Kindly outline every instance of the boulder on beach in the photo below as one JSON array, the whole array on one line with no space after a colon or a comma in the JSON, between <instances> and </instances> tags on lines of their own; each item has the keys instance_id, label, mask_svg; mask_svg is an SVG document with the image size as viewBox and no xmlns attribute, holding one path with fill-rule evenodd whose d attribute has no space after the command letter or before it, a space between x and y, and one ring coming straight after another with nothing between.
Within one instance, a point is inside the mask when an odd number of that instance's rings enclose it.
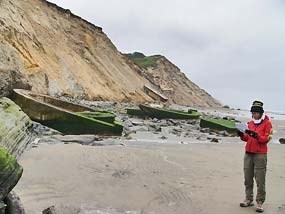
<instances>
[{"instance_id":1,"label":"boulder on beach","mask_svg":"<svg viewBox=\"0 0 285 214\"><path fill-rule=\"evenodd\" d=\"M7 207L6 206L5 214L24 214L26 213L22 203L20 200L19 196L13 191L11 191L7 196L4 201Z\"/></svg>"},{"instance_id":2,"label":"boulder on beach","mask_svg":"<svg viewBox=\"0 0 285 214\"><path fill-rule=\"evenodd\" d=\"M4 98L0 98L0 131L1 129L0 136L0 146L6 149L9 153L17 158L21 155L31 140L32 136L30 131L32 127L32 122L28 116L22 111L20 107L15 104L14 102L7 98L3 97Z\"/></svg>"},{"instance_id":3,"label":"boulder on beach","mask_svg":"<svg viewBox=\"0 0 285 214\"><path fill-rule=\"evenodd\" d=\"M23 172L23 168L19 165L16 159L16 158L9 154L7 150L6 150L2 147L0 147L0 174L1 172L0 181L0 201L2 201L15 186L18 182L21 177Z\"/></svg>"},{"instance_id":4,"label":"boulder on beach","mask_svg":"<svg viewBox=\"0 0 285 214\"><path fill-rule=\"evenodd\" d=\"M0 161L0 201L4 201L7 205L7 208L3 207L6 210L5 213L11 213L16 214L25 212L15 212L16 209L19 210L16 206L15 202L15 198L13 195L9 194L16 185L21 177L23 172L23 168L19 164L17 160L21 155L27 146L32 140L31 128L33 127L32 122L28 116L12 101L8 98L2 97L0 100Z\"/></svg>"}]
</instances>

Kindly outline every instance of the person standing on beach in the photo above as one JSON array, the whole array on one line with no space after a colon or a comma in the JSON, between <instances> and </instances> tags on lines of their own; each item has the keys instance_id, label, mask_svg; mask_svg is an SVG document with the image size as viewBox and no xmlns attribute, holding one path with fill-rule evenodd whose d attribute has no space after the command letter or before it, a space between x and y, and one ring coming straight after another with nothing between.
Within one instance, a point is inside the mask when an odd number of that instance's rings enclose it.
<instances>
[{"instance_id":1,"label":"person standing on beach","mask_svg":"<svg viewBox=\"0 0 285 214\"><path fill-rule=\"evenodd\" d=\"M266 193L265 185L266 181L267 154L267 143L270 141L272 133L272 125L270 121L268 116L264 114L263 103L259 101L254 101L252 107L251 106L252 120L248 124L248 130L244 132L238 131L238 135L242 140L246 142L244 160L244 180L246 199L239 205L242 207L246 207L253 206L253 197L254 177L257 184L256 207L256 212L263 212L264 210L262 206L265 201Z\"/></svg>"}]
</instances>

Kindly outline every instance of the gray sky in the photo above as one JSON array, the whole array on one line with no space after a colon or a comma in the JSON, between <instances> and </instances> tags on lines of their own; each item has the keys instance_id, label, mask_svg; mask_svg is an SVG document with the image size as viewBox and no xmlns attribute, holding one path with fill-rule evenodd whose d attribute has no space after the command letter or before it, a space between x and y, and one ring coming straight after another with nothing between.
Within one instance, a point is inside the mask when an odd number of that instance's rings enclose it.
<instances>
[{"instance_id":1,"label":"gray sky","mask_svg":"<svg viewBox=\"0 0 285 214\"><path fill-rule=\"evenodd\" d=\"M82 0L78 1L72 0L51 0L56 4L68 9L98 26L100 25L121 52L129 52L140 51L147 55L158 54L164 55L177 65L189 78L225 104L238 108L249 108L252 101L258 99L264 101L266 109L285 112L285 103L282 98L285 91L285 6L285 0L241 0L237 1L231 0L146 0L142 1L126 0L106 0L102 1L96 0Z\"/></svg>"}]
</instances>

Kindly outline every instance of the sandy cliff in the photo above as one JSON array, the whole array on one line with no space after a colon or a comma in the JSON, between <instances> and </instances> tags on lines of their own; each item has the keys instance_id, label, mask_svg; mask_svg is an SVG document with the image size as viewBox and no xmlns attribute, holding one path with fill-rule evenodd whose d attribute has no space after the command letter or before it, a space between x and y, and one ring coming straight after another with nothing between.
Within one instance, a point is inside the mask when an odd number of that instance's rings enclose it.
<instances>
[{"instance_id":1,"label":"sandy cliff","mask_svg":"<svg viewBox=\"0 0 285 214\"><path fill-rule=\"evenodd\" d=\"M102 30L103 29L73 14L68 10L63 9L53 4L43 0L17 0L13 1L5 0L0 0L0 69L5 70L13 70L20 71L32 87L32 91L54 95L67 95L78 98L98 100L127 101L141 102L152 101L143 91L144 84L154 85L156 83L147 78L135 64L125 56L118 51L113 43ZM174 96L171 95L171 102L176 102L180 104L195 104L208 106L218 104L203 91L197 90L191 90L199 88L195 85L190 85L186 77L179 73L185 80L182 87L175 92ZM167 79L173 78L172 71L167 69L168 64L161 59L162 62L158 69L165 72L154 72L156 76L160 74ZM180 84L180 80L170 87L173 87ZM203 99L203 95L210 99Z\"/></svg>"}]
</instances>

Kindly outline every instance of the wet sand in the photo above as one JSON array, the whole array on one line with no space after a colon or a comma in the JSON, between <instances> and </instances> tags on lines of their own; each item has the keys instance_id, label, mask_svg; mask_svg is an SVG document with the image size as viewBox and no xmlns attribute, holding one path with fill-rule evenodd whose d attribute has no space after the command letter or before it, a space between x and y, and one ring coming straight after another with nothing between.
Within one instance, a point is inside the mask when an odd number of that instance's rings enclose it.
<instances>
[{"instance_id":1,"label":"wet sand","mask_svg":"<svg viewBox=\"0 0 285 214\"><path fill-rule=\"evenodd\" d=\"M76 213L87 214L107 213L114 214L118 213L181 214L187 213L202 214L214 213L225 214L232 214L255 213L254 208L240 208L239 203L244 197L242 162L244 151L244 143L225 143L215 144L194 142L186 145L178 144L158 144L126 141L124 146L84 146L77 144L67 144L43 145L26 152L22 157L20 161L24 168L24 174L15 190L20 197L26 209L28 214L37 214L47 207L55 205L60 213L72 214ZM285 145L275 144L270 144L268 158L267 191L267 200L265 205L266 213L273 214L285 213Z\"/></svg>"}]
</instances>

